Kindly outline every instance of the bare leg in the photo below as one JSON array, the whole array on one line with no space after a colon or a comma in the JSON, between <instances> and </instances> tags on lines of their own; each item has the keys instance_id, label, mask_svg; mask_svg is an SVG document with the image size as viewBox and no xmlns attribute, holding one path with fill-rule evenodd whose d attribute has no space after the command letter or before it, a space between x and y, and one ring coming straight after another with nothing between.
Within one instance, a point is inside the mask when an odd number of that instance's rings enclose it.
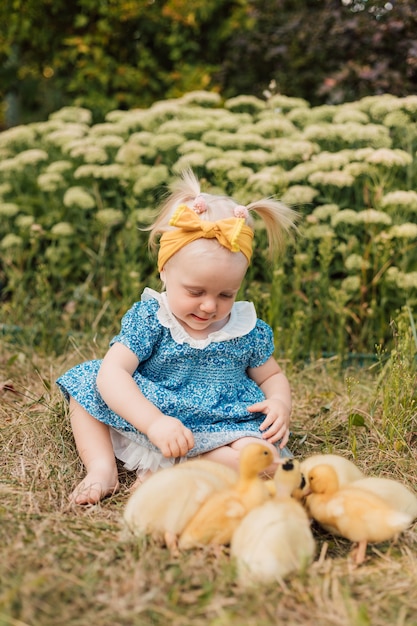
<instances>
[{"instance_id":1,"label":"bare leg","mask_svg":"<svg viewBox=\"0 0 417 626\"><path fill-rule=\"evenodd\" d=\"M78 452L87 472L86 476L70 495L70 501L75 504L94 504L106 496L117 491L119 485L117 468L110 436L109 427L94 418L77 402L71 396L70 401L70 410L71 424Z\"/></svg>"},{"instance_id":2,"label":"bare leg","mask_svg":"<svg viewBox=\"0 0 417 626\"><path fill-rule=\"evenodd\" d=\"M239 470L239 461L241 449L250 443L261 443L270 448L274 455L274 461L262 474L263 477L269 478L273 476L279 463L279 455L275 447L271 444L255 437L244 437L233 442L229 445L219 447L200 456L202 458L220 463L230 467L235 470Z\"/></svg>"}]
</instances>

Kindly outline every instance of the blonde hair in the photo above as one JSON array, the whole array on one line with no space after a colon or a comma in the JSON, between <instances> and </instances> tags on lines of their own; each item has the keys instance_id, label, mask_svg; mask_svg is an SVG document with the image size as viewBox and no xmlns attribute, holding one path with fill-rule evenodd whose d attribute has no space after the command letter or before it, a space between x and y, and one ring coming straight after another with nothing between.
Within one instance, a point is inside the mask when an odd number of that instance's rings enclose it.
<instances>
[{"instance_id":1,"label":"blonde hair","mask_svg":"<svg viewBox=\"0 0 417 626\"><path fill-rule=\"evenodd\" d=\"M206 207L206 211L198 216L203 220L215 221L235 216L234 209L240 205L231 197L206 193L202 193L199 181L191 170L187 169L169 186L170 194L162 205L158 216L154 223L146 230L150 230L149 243L150 249L154 251L157 247L157 236L174 228L168 224L173 214L180 204L192 204L198 198L202 198ZM294 229L298 217L298 213L281 202L273 198L265 198L246 205L248 213L244 223L254 231L255 225L251 212L256 214L264 221L268 239L268 252L271 257L283 250L286 237Z\"/></svg>"}]
</instances>

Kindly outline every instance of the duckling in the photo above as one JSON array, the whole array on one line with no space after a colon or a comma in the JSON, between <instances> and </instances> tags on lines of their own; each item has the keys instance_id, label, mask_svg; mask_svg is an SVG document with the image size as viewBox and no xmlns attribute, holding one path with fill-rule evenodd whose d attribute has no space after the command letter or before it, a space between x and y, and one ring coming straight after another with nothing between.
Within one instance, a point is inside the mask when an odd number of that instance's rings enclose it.
<instances>
[{"instance_id":1,"label":"duckling","mask_svg":"<svg viewBox=\"0 0 417 626\"><path fill-rule=\"evenodd\" d=\"M316 454L304 459L301 463L301 470L305 477L308 483L308 474L311 469L317 465L326 464L333 466L337 474L339 485L341 486L364 477L363 472L351 461L339 455L333 454ZM306 490L308 490L308 484L306 486Z\"/></svg>"},{"instance_id":2,"label":"duckling","mask_svg":"<svg viewBox=\"0 0 417 626\"><path fill-rule=\"evenodd\" d=\"M309 471L308 480L311 492L307 497L307 507L311 517L330 532L337 534L358 544L357 548L354 552L354 560L358 565L365 560L366 548L368 543L377 543L391 539L398 533L406 529L412 521L412 516L392 508L378 496L372 493L351 485L339 486L337 473L333 466L324 464L315 467Z\"/></svg>"},{"instance_id":3,"label":"duckling","mask_svg":"<svg viewBox=\"0 0 417 626\"><path fill-rule=\"evenodd\" d=\"M173 552L177 552L177 539L189 521L195 514L206 499L213 493L232 487L238 481L238 473L231 468L212 461L201 459L195 459L164 469L160 470L151 476L132 493L126 505L123 516L125 524L129 531L136 536L150 535L155 539L164 543Z\"/></svg>"},{"instance_id":4,"label":"duckling","mask_svg":"<svg viewBox=\"0 0 417 626\"><path fill-rule=\"evenodd\" d=\"M411 515L413 520L417 518L417 495L400 482L396 480L384 477L372 476L367 476L363 478L352 482L351 485L371 492L383 499L388 505L394 509Z\"/></svg>"},{"instance_id":5,"label":"duckling","mask_svg":"<svg viewBox=\"0 0 417 626\"><path fill-rule=\"evenodd\" d=\"M234 533L231 542L231 554L236 563L239 582L244 586L256 583L268 583L281 580L294 571L300 571L312 561L315 551L315 544L308 517L302 505L291 496L296 490L304 487L304 479L300 470L300 463L296 460L290 460L278 467L274 477L276 497L249 512L243 519Z\"/></svg>"},{"instance_id":6,"label":"duckling","mask_svg":"<svg viewBox=\"0 0 417 626\"><path fill-rule=\"evenodd\" d=\"M273 455L271 450L261 443L251 443L243 448L240 455L239 472L239 477L235 486L224 490L219 493L213 493L203 504L187 525L179 538L179 549L188 549L199 545L210 544L229 544L235 529L246 513L270 498L269 492L265 482L259 477L259 473L273 463Z\"/></svg>"}]
</instances>

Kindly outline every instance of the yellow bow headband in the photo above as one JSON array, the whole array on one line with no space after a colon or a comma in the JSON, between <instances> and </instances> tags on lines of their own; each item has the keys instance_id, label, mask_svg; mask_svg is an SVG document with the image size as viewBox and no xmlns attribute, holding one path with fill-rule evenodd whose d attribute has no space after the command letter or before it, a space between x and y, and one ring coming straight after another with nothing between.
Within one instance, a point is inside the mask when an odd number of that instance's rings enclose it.
<instances>
[{"instance_id":1,"label":"yellow bow headband","mask_svg":"<svg viewBox=\"0 0 417 626\"><path fill-rule=\"evenodd\" d=\"M202 220L197 216L195 212L183 203L177 208L168 224L176 227L175 230L165 232L161 237L158 259L158 270L162 271L168 259L185 246L193 241L203 238L209 239L214 238L223 246L233 252L242 252L250 263L252 252L253 231L245 222L244 218L231 217L213 222Z\"/></svg>"}]
</instances>

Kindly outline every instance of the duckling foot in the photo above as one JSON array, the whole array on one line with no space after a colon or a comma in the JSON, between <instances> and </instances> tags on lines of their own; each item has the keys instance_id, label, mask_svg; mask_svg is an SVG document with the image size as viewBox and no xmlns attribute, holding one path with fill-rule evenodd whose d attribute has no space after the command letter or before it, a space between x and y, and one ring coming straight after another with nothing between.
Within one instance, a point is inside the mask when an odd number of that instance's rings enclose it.
<instances>
[{"instance_id":1,"label":"duckling foot","mask_svg":"<svg viewBox=\"0 0 417 626\"><path fill-rule=\"evenodd\" d=\"M180 554L178 546L178 540L177 536L173 533L169 531L164 532L164 537L165 543L170 552L170 554L174 557L178 557Z\"/></svg>"},{"instance_id":2,"label":"duckling foot","mask_svg":"<svg viewBox=\"0 0 417 626\"><path fill-rule=\"evenodd\" d=\"M367 541L365 540L361 540L363 541L358 542L358 544L351 553L352 558L355 565L360 565L365 561L366 555Z\"/></svg>"}]
</instances>

